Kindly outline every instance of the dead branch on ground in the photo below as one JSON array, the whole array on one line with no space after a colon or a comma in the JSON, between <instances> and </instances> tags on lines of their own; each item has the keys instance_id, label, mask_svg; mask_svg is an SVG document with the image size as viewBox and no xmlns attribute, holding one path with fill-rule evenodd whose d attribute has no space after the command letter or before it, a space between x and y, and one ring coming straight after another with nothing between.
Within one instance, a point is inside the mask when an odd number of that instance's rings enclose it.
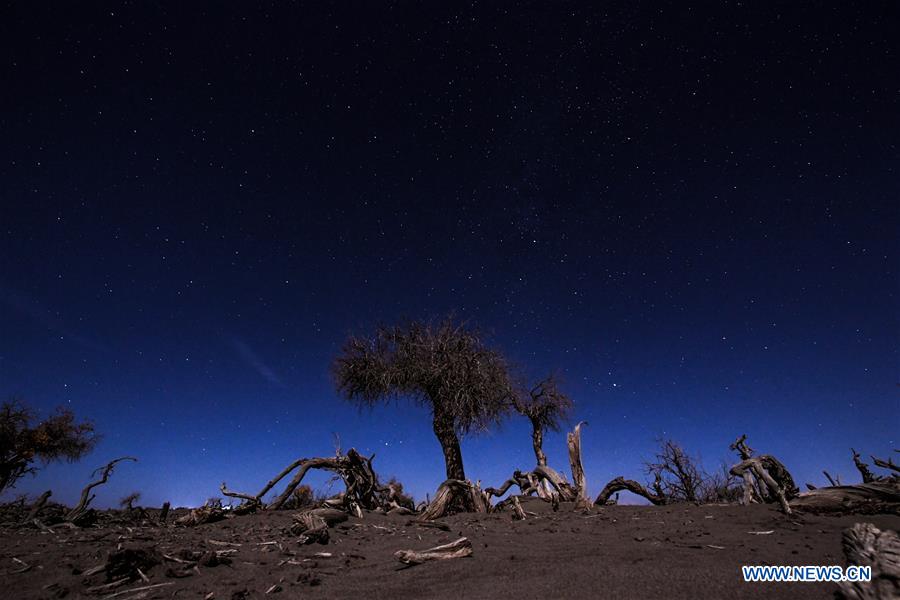
<instances>
[{"instance_id":1,"label":"dead branch on ground","mask_svg":"<svg viewBox=\"0 0 900 600\"><path fill-rule=\"evenodd\" d=\"M472 555L473 551L471 542L465 537L461 537L456 541L422 551L406 550L399 550L393 555L401 562L408 565L417 565L428 561L449 559L467 557Z\"/></svg>"}]
</instances>

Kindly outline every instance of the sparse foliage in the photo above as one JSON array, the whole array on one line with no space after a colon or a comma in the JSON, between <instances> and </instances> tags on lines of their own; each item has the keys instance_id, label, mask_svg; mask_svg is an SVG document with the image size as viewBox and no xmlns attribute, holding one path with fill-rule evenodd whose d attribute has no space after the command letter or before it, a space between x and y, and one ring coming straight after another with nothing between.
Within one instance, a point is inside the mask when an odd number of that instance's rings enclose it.
<instances>
[{"instance_id":1,"label":"sparse foliage","mask_svg":"<svg viewBox=\"0 0 900 600\"><path fill-rule=\"evenodd\" d=\"M45 464L59 460L76 461L92 450L98 439L92 423L88 422L77 423L74 415L70 410L60 408L53 415L42 421L35 423L35 416L31 410L18 401L9 401L0 406L0 493L14 486L17 481L26 474L33 474L38 470L34 463L39 461Z\"/></svg>"},{"instance_id":2,"label":"sparse foliage","mask_svg":"<svg viewBox=\"0 0 900 600\"><path fill-rule=\"evenodd\" d=\"M406 397L430 408L433 416L433 430L444 451L447 478L465 480L459 435L475 430L481 430L498 421L511 406L515 393L506 361L500 353L487 347L478 332L449 317L437 322L414 321L400 326L382 326L370 337L350 337L332 366L337 389L345 398L362 406L372 406L400 397Z\"/></svg>"},{"instance_id":3,"label":"sparse foliage","mask_svg":"<svg viewBox=\"0 0 900 600\"><path fill-rule=\"evenodd\" d=\"M562 421L568 418L573 405L572 400L559 389L557 377L550 375L527 390L523 390L513 398L516 411L528 418L532 426L532 439L534 451L538 466L547 466L547 459L542 447L544 432L548 430L556 431L560 429Z\"/></svg>"},{"instance_id":4,"label":"sparse foliage","mask_svg":"<svg viewBox=\"0 0 900 600\"><path fill-rule=\"evenodd\" d=\"M315 494L312 488L309 485L303 484L296 487L282 507L286 509L296 510L313 506L316 502Z\"/></svg>"}]
</instances>

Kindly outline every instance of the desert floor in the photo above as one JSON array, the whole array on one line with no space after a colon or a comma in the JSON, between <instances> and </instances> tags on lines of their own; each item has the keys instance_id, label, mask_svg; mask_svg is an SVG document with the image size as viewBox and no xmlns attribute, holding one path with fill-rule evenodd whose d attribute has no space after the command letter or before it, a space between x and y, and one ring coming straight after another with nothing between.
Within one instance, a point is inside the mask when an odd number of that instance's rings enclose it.
<instances>
[{"instance_id":1,"label":"desert floor","mask_svg":"<svg viewBox=\"0 0 900 600\"><path fill-rule=\"evenodd\" d=\"M528 519L514 522L509 513L485 515L460 514L441 520L450 531L420 526L409 517L367 513L363 519L352 518L332 528L329 544L300 545L290 531L291 511L243 516L192 528L113 525L102 528L0 529L0 598L40 598L152 598L422 598L831 598L837 586L831 583L743 583L740 568L744 564L843 565L841 531L859 521L871 522L881 529L900 529L900 517L893 515L835 516L797 515L788 518L769 506L608 506L583 515L564 503L558 513L541 501L523 500ZM462 537L467 536L474 545L473 556L406 567L392 556L397 549L424 549ZM105 564L110 553L130 549L144 550L144 577L117 586L100 587L123 576L90 570Z\"/></svg>"}]
</instances>

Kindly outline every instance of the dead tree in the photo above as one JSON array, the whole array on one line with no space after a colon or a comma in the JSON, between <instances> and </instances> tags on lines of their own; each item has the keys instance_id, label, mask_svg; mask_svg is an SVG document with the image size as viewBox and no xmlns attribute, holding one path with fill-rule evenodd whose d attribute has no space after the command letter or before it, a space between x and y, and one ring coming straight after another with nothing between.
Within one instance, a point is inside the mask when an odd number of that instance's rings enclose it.
<instances>
[{"instance_id":1,"label":"dead tree","mask_svg":"<svg viewBox=\"0 0 900 600\"><path fill-rule=\"evenodd\" d=\"M586 422L579 422L573 431L567 434L567 444L574 483L569 483L564 475L547 465L537 465L533 471L523 472L518 470L514 471L512 478L503 483L500 488L487 488L483 491L489 496L502 496L514 485L518 486L522 495L529 495L536 493L544 500L557 503L561 501L574 501L578 502L578 508L585 508L590 506L590 502L586 495L586 484L581 456L581 443L580 439L581 427ZM579 501L582 496L584 501Z\"/></svg>"},{"instance_id":2,"label":"dead tree","mask_svg":"<svg viewBox=\"0 0 900 600\"><path fill-rule=\"evenodd\" d=\"M621 476L619 476L608 482L595 500L593 504L602 506L608 504L611 497L614 493L625 490L645 498L655 505L663 505L667 504L667 498L662 495L652 493L639 483L633 480L628 480Z\"/></svg>"},{"instance_id":3,"label":"dead tree","mask_svg":"<svg viewBox=\"0 0 900 600\"><path fill-rule=\"evenodd\" d=\"M867 566L871 567L871 582L839 582L840 590L836 596L845 600L886 600L900 598L900 538L896 532L889 530L881 531L870 523L857 523L851 528L844 531L842 539L843 549L848 565Z\"/></svg>"},{"instance_id":4,"label":"dead tree","mask_svg":"<svg viewBox=\"0 0 900 600\"><path fill-rule=\"evenodd\" d=\"M853 461L857 469L861 474L863 483L869 483L875 480L874 476L867 465L861 460L860 454L850 447Z\"/></svg>"},{"instance_id":5,"label":"dead tree","mask_svg":"<svg viewBox=\"0 0 900 600\"><path fill-rule=\"evenodd\" d=\"M332 366L338 393L360 406L371 407L388 401L395 397L405 397L429 408L432 416L432 428L443 450L447 480L466 481L459 436L486 428L503 417L513 405L515 390L505 358L498 352L485 346L479 333L450 318L437 322L416 321L400 326L378 328L372 337L350 337ZM458 499L457 510L473 510L464 493Z\"/></svg>"},{"instance_id":6,"label":"dead tree","mask_svg":"<svg viewBox=\"0 0 900 600\"><path fill-rule=\"evenodd\" d=\"M900 466L896 465L890 458L886 461L872 456L873 461L875 465L883 469L890 470L894 472L900 473Z\"/></svg>"},{"instance_id":7,"label":"dead tree","mask_svg":"<svg viewBox=\"0 0 900 600\"><path fill-rule=\"evenodd\" d=\"M134 511L134 503L138 501L141 496L140 492L133 492L119 500L120 507L129 512Z\"/></svg>"},{"instance_id":8,"label":"dead tree","mask_svg":"<svg viewBox=\"0 0 900 600\"><path fill-rule=\"evenodd\" d=\"M166 523L171 504L167 500L162 506L158 516L158 523L161 525L165 525Z\"/></svg>"},{"instance_id":9,"label":"dead tree","mask_svg":"<svg viewBox=\"0 0 900 600\"><path fill-rule=\"evenodd\" d=\"M362 511L380 508L389 511L398 500L396 487L380 485L372 465L373 457L364 457L351 447L346 455L338 453L335 457L305 458L293 462L272 479L255 495L237 492L228 489L224 481L220 489L225 496L241 499L244 503L236 509L242 512L252 512L258 509L267 509L276 510L282 508L301 483L308 472L313 469L320 469L333 472L343 481L346 490L341 499L346 511L357 516L362 516ZM264 496L289 474L296 470L294 476L281 493L267 506L263 501Z\"/></svg>"},{"instance_id":10,"label":"dead tree","mask_svg":"<svg viewBox=\"0 0 900 600\"><path fill-rule=\"evenodd\" d=\"M654 487L658 495L666 497L669 502L688 502L697 503L704 483L705 477L696 460L689 456L679 444L672 440L659 440L660 447L653 461L645 463L646 472L654 477Z\"/></svg>"},{"instance_id":11,"label":"dead tree","mask_svg":"<svg viewBox=\"0 0 900 600\"><path fill-rule=\"evenodd\" d=\"M136 458L128 456L115 459L104 466L94 471L92 476L96 476L100 472L100 478L84 487L82 491L79 503L71 510L67 514L65 518L68 522L75 522L82 519L87 512L88 506L95 496L91 492L92 489L106 483L109 477L118 463L125 460L137 462Z\"/></svg>"},{"instance_id":12,"label":"dead tree","mask_svg":"<svg viewBox=\"0 0 900 600\"><path fill-rule=\"evenodd\" d=\"M590 510L592 505L587 495L587 483L582 463L581 452L581 426L587 422L579 422L575 427L573 431L567 434L567 443L572 474L576 497L576 509L585 510Z\"/></svg>"},{"instance_id":13,"label":"dead tree","mask_svg":"<svg viewBox=\"0 0 900 600\"><path fill-rule=\"evenodd\" d=\"M862 462L858 453L851 448L854 462L863 477L863 483L852 485L842 485L826 474L832 485L828 487L816 488L799 495L790 502L791 506L814 512L853 513L887 513L900 514L900 477L894 472L899 469L890 460L886 461L872 457L875 466L892 471L889 475L876 475Z\"/></svg>"},{"instance_id":14,"label":"dead tree","mask_svg":"<svg viewBox=\"0 0 900 600\"><path fill-rule=\"evenodd\" d=\"M731 449L738 452L742 461L730 469L731 474L742 478L744 483L744 492L742 503L746 505L752 501L755 492L763 500L769 502L777 501L786 514L791 514L791 509L788 502L799 494L799 489L785 466L773 456L767 455L753 456L753 451L746 443L746 435L742 435L731 445Z\"/></svg>"},{"instance_id":15,"label":"dead tree","mask_svg":"<svg viewBox=\"0 0 900 600\"><path fill-rule=\"evenodd\" d=\"M536 384L524 393L518 394L513 397L515 410L528 418L532 427L532 442L537 466L547 466L547 458L543 450L543 437L546 430L559 431L562 422L570 414L573 404L571 399L560 390L556 378L552 374Z\"/></svg>"},{"instance_id":16,"label":"dead tree","mask_svg":"<svg viewBox=\"0 0 900 600\"><path fill-rule=\"evenodd\" d=\"M44 507L52 494L52 490L47 490L35 501L26 517L19 522L19 525L31 524L38 516L40 512Z\"/></svg>"},{"instance_id":17,"label":"dead tree","mask_svg":"<svg viewBox=\"0 0 900 600\"><path fill-rule=\"evenodd\" d=\"M818 488L799 494L789 502L791 507L819 513L887 513L900 514L900 478L890 477L871 482L852 485L836 486Z\"/></svg>"}]
</instances>

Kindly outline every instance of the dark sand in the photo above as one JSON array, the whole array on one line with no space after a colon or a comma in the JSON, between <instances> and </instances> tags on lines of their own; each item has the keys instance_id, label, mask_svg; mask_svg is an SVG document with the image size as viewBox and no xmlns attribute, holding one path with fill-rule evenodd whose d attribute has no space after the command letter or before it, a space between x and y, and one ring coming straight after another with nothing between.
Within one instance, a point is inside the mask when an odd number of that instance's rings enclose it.
<instances>
[{"instance_id":1,"label":"dark sand","mask_svg":"<svg viewBox=\"0 0 900 600\"><path fill-rule=\"evenodd\" d=\"M512 521L509 513L486 515L457 515L441 520L451 527L449 532L418 526L408 517L369 514L334 527L329 544L301 546L290 532L291 512L244 516L193 528L126 527L122 525L76 530L58 527L54 533L34 529L0 530L0 597L7 599L32 598L104 598L115 592L149 584L139 579L105 593L91 594L86 589L107 582L104 572L86 577L88 569L105 563L109 553L119 548L143 548L175 556L184 551L232 550L229 564L200 566L185 578L171 576L186 564L167 561L145 570L150 584L168 583L172 585L122 595L118 598L230 598L564 598L831 598L838 586L830 583L743 583L740 570L741 564L842 565L841 531L856 522L868 521L883 529L900 529L900 516L785 516L768 506L678 506L666 507L610 506L583 516L564 504L557 514L541 501L527 500L522 505L537 514L524 521ZM472 557L403 567L392 555L398 549L424 549L462 537L469 537L475 549ZM770 535L754 535L748 532L774 530Z\"/></svg>"}]
</instances>

